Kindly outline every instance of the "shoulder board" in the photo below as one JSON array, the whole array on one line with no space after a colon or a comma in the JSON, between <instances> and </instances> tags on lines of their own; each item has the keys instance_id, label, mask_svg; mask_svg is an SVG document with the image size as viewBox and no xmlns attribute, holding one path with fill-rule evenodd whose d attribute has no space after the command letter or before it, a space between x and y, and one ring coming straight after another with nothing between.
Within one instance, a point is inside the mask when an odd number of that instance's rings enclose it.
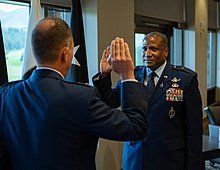
<instances>
[{"instance_id":1,"label":"shoulder board","mask_svg":"<svg viewBox=\"0 0 220 170\"><path fill-rule=\"evenodd\" d=\"M135 68L135 70L139 70L143 68L145 66L141 65L143 66L135 66L134 70Z\"/></svg>"},{"instance_id":2,"label":"shoulder board","mask_svg":"<svg viewBox=\"0 0 220 170\"><path fill-rule=\"evenodd\" d=\"M78 85L89 87L93 87L90 85L88 84L90 83L77 82L72 82L63 80L67 83L69 84L73 84Z\"/></svg>"},{"instance_id":3,"label":"shoulder board","mask_svg":"<svg viewBox=\"0 0 220 170\"><path fill-rule=\"evenodd\" d=\"M88 84L90 83L77 82L77 84L90 87L91 85Z\"/></svg>"},{"instance_id":4,"label":"shoulder board","mask_svg":"<svg viewBox=\"0 0 220 170\"><path fill-rule=\"evenodd\" d=\"M173 68L175 70L184 72L190 74L196 74L194 71L186 67L182 66L178 66L174 65Z\"/></svg>"}]
</instances>

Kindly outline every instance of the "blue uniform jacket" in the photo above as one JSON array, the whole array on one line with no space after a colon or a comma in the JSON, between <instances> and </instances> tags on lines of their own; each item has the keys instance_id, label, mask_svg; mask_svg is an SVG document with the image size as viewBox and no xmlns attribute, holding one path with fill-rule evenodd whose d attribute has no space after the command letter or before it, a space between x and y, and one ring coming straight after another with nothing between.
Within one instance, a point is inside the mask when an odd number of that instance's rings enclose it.
<instances>
[{"instance_id":1,"label":"blue uniform jacket","mask_svg":"<svg viewBox=\"0 0 220 170\"><path fill-rule=\"evenodd\" d=\"M13 167L13 169L32 170L48 169L77 170L95 170L95 156L98 139L100 137L115 140L139 140L146 137L146 97L144 94L145 88L142 84L135 82L127 82L122 84L123 87L121 91L122 111L117 109L113 109L106 105L100 98L97 89L92 86L64 81L59 74L50 70L40 69L35 71L30 78L24 81L19 81L8 83L0 88L0 129L1 143L3 142L10 156ZM5 153L1 148L0 157Z\"/></svg>"},{"instance_id":2,"label":"blue uniform jacket","mask_svg":"<svg viewBox=\"0 0 220 170\"><path fill-rule=\"evenodd\" d=\"M140 141L128 141L124 143L123 160L123 170L200 170L202 155L202 107L201 96L198 87L197 74L191 70L183 67L167 64L158 82L155 90L148 102L148 109L146 113L147 117L147 126L148 130L147 139ZM109 82L102 80L94 81L94 85L98 88L103 100L111 107L118 107L120 104L120 82L118 82L114 88L110 90ZM143 84L146 74L146 67L143 66L135 68L135 76L138 81Z\"/></svg>"}]
</instances>

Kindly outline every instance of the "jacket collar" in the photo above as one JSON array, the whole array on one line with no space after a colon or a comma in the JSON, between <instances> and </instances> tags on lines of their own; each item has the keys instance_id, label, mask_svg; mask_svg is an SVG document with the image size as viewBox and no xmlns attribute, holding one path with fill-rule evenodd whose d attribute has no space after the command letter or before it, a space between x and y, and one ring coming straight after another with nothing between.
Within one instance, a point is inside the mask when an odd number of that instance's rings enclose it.
<instances>
[{"instance_id":1,"label":"jacket collar","mask_svg":"<svg viewBox=\"0 0 220 170\"><path fill-rule=\"evenodd\" d=\"M63 80L63 77L57 72L53 70L49 69L45 69L41 68L43 69L38 69L34 70L34 71L31 76L31 78L39 77L46 78L44 77L49 77L58 79Z\"/></svg>"}]
</instances>

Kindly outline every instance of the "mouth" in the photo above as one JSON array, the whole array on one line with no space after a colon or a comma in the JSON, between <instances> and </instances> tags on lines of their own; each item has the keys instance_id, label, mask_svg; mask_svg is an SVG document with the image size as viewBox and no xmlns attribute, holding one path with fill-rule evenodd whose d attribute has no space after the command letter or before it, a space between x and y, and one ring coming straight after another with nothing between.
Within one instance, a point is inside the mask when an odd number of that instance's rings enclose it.
<instances>
[{"instance_id":1,"label":"mouth","mask_svg":"<svg viewBox=\"0 0 220 170\"><path fill-rule=\"evenodd\" d=\"M155 61L153 60L144 60L146 59L142 60L146 63L151 63Z\"/></svg>"}]
</instances>

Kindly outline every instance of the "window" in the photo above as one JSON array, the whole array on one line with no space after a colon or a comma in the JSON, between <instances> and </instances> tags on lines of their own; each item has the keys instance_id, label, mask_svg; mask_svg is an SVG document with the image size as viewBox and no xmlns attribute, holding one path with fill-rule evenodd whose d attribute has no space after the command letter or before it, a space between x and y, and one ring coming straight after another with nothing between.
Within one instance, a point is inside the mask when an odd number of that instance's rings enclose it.
<instances>
[{"instance_id":1,"label":"window","mask_svg":"<svg viewBox=\"0 0 220 170\"><path fill-rule=\"evenodd\" d=\"M145 34L139 33L135 33L135 66L142 65L143 65L142 54L142 42L145 36Z\"/></svg>"},{"instance_id":2,"label":"window","mask_svg":"<svg viewBox=\"0 0 220 170\"><path fill-rule=\"evenodd\" d=\"M182 60L182 52L183 54L182 45L182 31L183 33L182 29L174 28L173 29L173 36L170 40L171 48L172 49L174 50L169 50L170 63L175 65L179 65L181 66L183 65Z\"/></svg>"},{"instance_id":3,"label":"window","mask_svg":"<svg viewBox=\"0 0 220 170\"><path fill-rule=\"evenodd\" d=\"M69 9L65 9L56 7L46 6L45 4L44 8L46 12L47 10L47 16L53 17L57 17L64 20L65 21L70 25L71 14L71 10Z\"/></svg>"},{"instance_id":4,"label":"window","mask_svg":"<svg viewBox=\"0 0 220 170\"><path fill-rule=\"evenodd\" d=\"M178 24L176 22L172 22L158 19L149 17L145 17L137 15L135 15L135 26L136 24L135 31L135 57L134 61L136 66L139 65L143 65L142 58L142 41L146 34L156 31L156 32L160 32L166 35L168 39L168 43L169 53L168 62L173 63L174 61L173 56L174 58L174 48L173 50L174 39L173 34L174 36L174 28L176 28ZM179 53L175 51L175 54L179 54ZM180 35L180 33L178 32L179 34L177 35ZM182 57L180 56L178 55L178 57ZM180 38L182 37L177 37ZM178 49L179 51L179 46Z\"/></svg>"},{"instance_id":5,"label":"window","mask_svg":"<svg viewBox=\"0 0 220 170\"><path fill-rule=\"evenodd\" d=\"M29 3L21 3L17 1L3 1L5 2L0 2L0 17L3 35L3 39L6 57L6 60L8 76L9 81L17 80L21 79L22 66L22 62L25 43L25 40L27 32L29 16ZM43 16L47 16L58 17L64 20L69 24L70 22L71 12L70 8L55 7L50 5L51 6L45 5L41 5L42 9Z\"/></svg>"},{"instance_id":6,"label":"window","mask_svg":"<svg viewBox=\"0 0 220 170\"><path fill-rule=\"evenodd\" d=\"M22 59L22 57L24 49L24 44L27 30L29 13L29 5L25 3L8 4L4 3L0 3L0 17L2 29L4 46L5 50L8 76L9 81L21 79Z\"/></svg>"},{"instance_id":7,"label":"window","mask_svg":"<svg viewBox=\"0 0 220 170\"><path fill-rule=\"evenodd\" d=\"M216 48L217 38L216 38L217 36L215 32L209 31L208 34L208 40L207 57L207 87L208 89L216 86Z\"/></svg>"}]
</instances>

